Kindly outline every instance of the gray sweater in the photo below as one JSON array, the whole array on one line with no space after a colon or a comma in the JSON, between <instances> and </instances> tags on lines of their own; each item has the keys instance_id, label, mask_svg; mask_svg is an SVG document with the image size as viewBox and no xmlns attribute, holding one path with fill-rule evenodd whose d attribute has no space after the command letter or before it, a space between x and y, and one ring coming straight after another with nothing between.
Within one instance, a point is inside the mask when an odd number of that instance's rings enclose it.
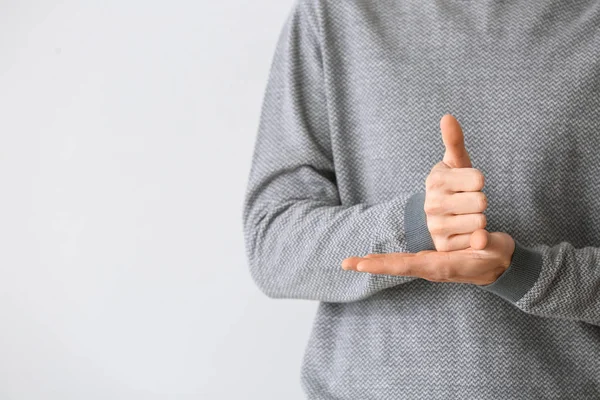
<instances>
[{"instance_id":1,"label":"gray sweater","mask_svg":"<svg viewBox=\"0 0 600 400\"><path fill-rule=\"evenodd\" d=\"M275 52L266 88L243 208L243 228L250 273L258 287L269 297L320 301L302 367L301 384L309 399L600 399L600 3L596 1L402 0L297 0L285 22ZM445 153L438 120L449 112L461 123L472 164L485 175L487 230L506 232L516 240L511 266L491 285L434 282L414 277L382 275L342 270L341 261L348 256L434 249L423 209L426 175Z\"/></svg>"}]
</instances>

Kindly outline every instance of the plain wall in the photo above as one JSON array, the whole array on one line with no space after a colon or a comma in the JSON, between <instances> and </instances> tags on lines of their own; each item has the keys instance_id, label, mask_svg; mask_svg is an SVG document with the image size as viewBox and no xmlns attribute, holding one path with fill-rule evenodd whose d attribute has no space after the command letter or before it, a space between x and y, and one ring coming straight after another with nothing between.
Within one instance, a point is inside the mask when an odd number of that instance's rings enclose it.
<instances>
[{"instance_id":1,"label":"plain wall","mask_svg":"<svg viewBox=\"0 0 600 400\"><path fill-rule=\"evenodd\" d=\"M0 215L0 399L145 399L303 399L298 374L317 303L299 300L270 299L260 292L250 277L243 242L241 211L262 100L277 38L292 4L292 0L176 1L32 1L0 0L0 173L2 188Z\"/></svg>"}]
</instances>

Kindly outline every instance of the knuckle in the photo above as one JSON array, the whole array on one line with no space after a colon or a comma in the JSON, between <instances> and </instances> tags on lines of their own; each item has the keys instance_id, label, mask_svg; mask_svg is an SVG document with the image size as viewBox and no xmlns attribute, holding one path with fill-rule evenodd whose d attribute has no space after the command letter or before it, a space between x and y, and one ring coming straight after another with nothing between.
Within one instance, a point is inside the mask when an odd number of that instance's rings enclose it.
<instances>
[{"instance_id":1,"label":"knuckle","mask_svg":"<svg viewBox=\"0 0 600 400\"><path fill-rule=\"evenodd\" d=\"M479 193L478 198L478 203L479 209L480 211L484 211L487 207L488 205L487 196L482 192L477 192Z\"/></svg>"},{"instance_id":2,"label":"knuckle","mask_svg":"<svg viewBox=\"0 0 600 400\"><path fill-rule=\"evenodd\" d=\"M431 190L433 185L433 180L435 179L434 174L434 172L432 172L426 177L425 184L426 190Z\"/></svg>"},{"instance_id":3,"label":"knuckle","mask_svg":"<svg viewBox=\"0 0 600 400\"><path fill-rule=\"evenodd\" d=\"M439 273L438 270L435 265L430 265L430 267L425 271L424 272L421 277L427 280L434 282L441 282L442 278Z\"/></svg>"},{"instance_id":4,"label":"knuckle","mask_svg":"<svg viewBox=\"0 0 600 400\"><path fill-rule=\"evenodd\" d=\"M450 197L446 195L443 196L438 199L438 211L440 214L444 214L448 212L449 210L449 201Z\"/></svg>"},{"instance_id":5,"label":"knuckle","mask_svg":"<svg viewBox=\"0 0 600 400\"><path fill-rule=\"evenodd\" d=\"M429 232L433 235L439 236L439 235L443 234L443 228L442 224L439 223L437 219L435 219L431 221L430 222L428 218L427 224Z\"/></svg>"},{"instance_id":6,"label":"knuckle","mask_svg":"<svg viewBox=\"0 0 600 400\"><path fill-rule=\"evenodd\" d=\"M484 187L485 183L485 178L482 172L476 169L474 171L474 175L473 180L476 187L476 190L480 190Z\"/></svg>"},{"instance_id":7,"label":"knuckle","mask_svg":"<svg viewBox=\"0 0 600 400\"><path fill-rule=\"evenodd\" d=\"M485 214L479 213L481 214L475 214L475 225L478 226L476 227L481 229L485 228L487 221Z\"/></svg>"},{"instance_id":8,"label":"knuckle","mask_svg":"<svg viewBox=\"0 0 600 400\"><path fill-rule=\"evenodd\" d=\"M437 198L427 198L424 205L424 210L426 214L430 214L434 215L436 214L440 214L444 212L444 204L443 199Z\"/></svg>"},{"instance_id":9,"label":"knuckle","mask_svg":"<svg viewBox=\"0 0 600 400\"><path fill-rule=\"evenodd\" d=\"M499 276L497 273L492 272L485 275L486 284L489 284L495 281Z\"/></svg>"},{"instance_id":10,"label":"knuckle","mask_svg":"<svg viewBox=\"0 0 600 400\"><path fill-rule=\"evenodd\" d=\"M434 214L435 210L435 206L431 200L427 197L426 198L424 204L424 212L427 214Z\"/></svg>"},{"instance_id":11,"label":"knuckle","mask_svg":"<svg viewBox=\"0 0 600 400\"><path fill-rule=\"evenodd\" d=\"M444 265L445 267L443 268L445 279L450 280L454 280L456 277L457 276L456 271L452 264L451 265L448 259L448 263L445 263Z\"/></svg>"},{"instance_id":12,"label":"knuckle","mask_svg":"<svg viewBox=\"0 0 600 400\"><path fill-rule=\"evenodd\" d=\"M451 267L448 263L440 263L437 268L435 276L439 281L448 281L453 279L455 274L454 273L453 269Z\"/></svg>"},{"instance_id":13,"label":"knuckle","mask_svg":"<svg viewBox=\"0 0 600 400\"><path fill-rule=\"evenodd\" d=\"M433 171L427 176L426 181L426 190L435 190L443 186L444 182L442 175L439 171Z\"/></svg>"},{"instance_id":14,"label":"knuckle","mask_svg":"<svg viewBox=\"0 0 600 400\"><path fill-rule=\"evenodd\" d=\"M451 251L450 244L449 240L447 238L443 237L438 237L435 243L435 246L437 251Z\"/></svg>"}]
</instances>

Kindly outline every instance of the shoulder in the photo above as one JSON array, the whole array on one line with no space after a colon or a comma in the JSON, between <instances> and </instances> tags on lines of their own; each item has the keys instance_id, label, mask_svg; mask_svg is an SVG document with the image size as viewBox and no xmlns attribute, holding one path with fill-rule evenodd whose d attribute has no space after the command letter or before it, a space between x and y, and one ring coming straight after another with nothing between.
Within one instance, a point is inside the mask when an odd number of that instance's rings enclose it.
<instances>
[{"instance_id":1,"label":"shoulder","mask_svg":"<svg viewBox=\"0 0 600 400\"><path fill-rule=\"evenodd\" d=\"M354 29L354 25L358 22L365 23L378 23L378 21L389 19L391 16L398 15L398 11L406 8L407 4L401 1L395 2L387 2L368 0L295 0L293 6L294 12L301 18L308 22L321 37L328 27L347 29Z\"/></svg>"}]
</instances>

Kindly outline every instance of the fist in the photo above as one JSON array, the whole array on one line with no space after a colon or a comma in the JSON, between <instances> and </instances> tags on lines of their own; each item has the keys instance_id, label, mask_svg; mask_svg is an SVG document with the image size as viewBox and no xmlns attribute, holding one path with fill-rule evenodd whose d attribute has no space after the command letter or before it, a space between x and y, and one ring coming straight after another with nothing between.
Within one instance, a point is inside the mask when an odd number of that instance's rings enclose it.
<instances>
[{"instance_id":1,"label":"fist","mask_svg":"<svg viewBox=\"0 0 600 400\"><path fill-rule=\"evenodd\" d=\"M487 206L487 196L481 191L486 181L482 172L472 167L470 159L464 144L464 137L458 121L451 114L445 114L440 121L440 127L445 148L445 153L442 161L433 166L425 181L426 191L424 209L426 216L427 225L437 251L449 251L465 249L471 246L471 237L473 232L485 228L487 222L486 217L483 213Z\"/></svg>"}]
</instances>

